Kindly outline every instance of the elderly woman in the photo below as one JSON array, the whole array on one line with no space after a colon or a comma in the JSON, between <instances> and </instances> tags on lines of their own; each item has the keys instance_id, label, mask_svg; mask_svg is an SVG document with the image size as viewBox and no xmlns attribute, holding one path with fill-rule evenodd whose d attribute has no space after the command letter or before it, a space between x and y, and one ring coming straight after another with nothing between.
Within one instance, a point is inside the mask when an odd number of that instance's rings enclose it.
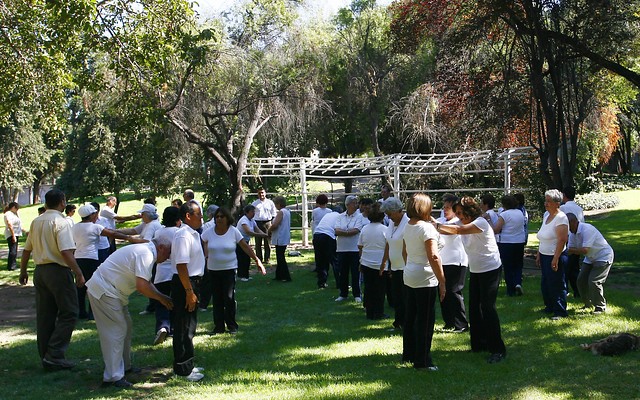
<instances>
[{"instance_id":1,"label":"elderly woman","mask_svg":"<svg viewBox=\"0 0 640 400\"><path fill-rule=\"evenodd\" d=\"M499 238L498 246L500 254L502 265L504 269L507 294L509 296L523 295L522 282L522 276L524 253L524 249L526 242L526 237L524 227L526 223L525 216L518 208L519 203L514 196L508 195L502 197L501 201L503 210L499 215L497 223L492 226L496 234Z\"/></svg>"},{"instance_id":2,"label":"elderly woman","mask_svg":"<svg viewBox=\"0 0 640 400\"><path fill-rule=\"evenodd\" d=\"M213 296L213 315L214 327L213 334L225 333L225 323L229 333L234 334L238 332L238 325L236 319L235 281L238 264L235 247L240 246L249 257L254 260L261 273L265 275L266 271L251 247L245 242L239 230L233 226L233 217L227 209L220 207L215 213L216 225L202 234L201 238L204 245L205 255L207 259L207 267L211 276L211 284Z\"/></svg>"},{"instance_id":3,"label":"elderly woman","mask_svg":"<svg viewBox=\"0 0 640 400\"><path fill-rule=\"evenodd\" d=\"M237 226L238 229L241 233L245 242L249 244L251 237L266 238L268 235L260 229L254 219L256 207L250 204L244 207L244 216L238 221ZM250 261L249 257L240 246L237 246L236 250L238 261L238 276L242 282L248 282L251 278L249 275Z\"/></svg>"},{"instance_id":4,"label":"elderly woman","mask_svg":"<svg viewBox=\"0 0 640 400\"><path fill-rule=\"evenodd\" d=\"M394 303L395 314L394 317L393 327L400 330L404 326L405 312L405 299L403 275L405 264L403 256L404 234L405 228L409 220L409 218L403 210L404 206L400 200L394 197L388 197L382 204L381 209L387 216L389 220L386 235L386 244L383 259L380 265L380 274L383 274L389 264L391 279L391 288L392 298L397 300Z\"/></svg>"},{"instance_id":5,"label":"elderly woman","mask_svg":"<svg viewBox=\"0 0 640 400\"><path fill-rule=\"evenodd\" d=\"M457 333L462 333L468 331L468 324L462 290L464 289L466 274L468 267L468 259L460 235L443 235L442 238L444 245L440 251L446 283L446 293L444 298L440 303L442 316L444 321L444 330L451 331ZM441 224L456 224L460 221L456 216L453 210L453 205L458 202L458 197L449 193L445 193L442 198L443 204L443 216L436 221Z\"/></svg>"},{"instance_id":6,"label":"elderly woman","mask_svg":"<svg viewBox=\"0 0 640 400\"><path fill-rule=\"evenodd\" d=\"M8 244L9 251L7 261L7 268L10 272L17 268L17 262L18 242L23 233L22 228L21 221L18 215L18 211L20 207L17 202L10 202L4 210L4 219L5 229L4 234Z\"/></svg>"},{"instance_id":7,"label":"elderly woman","mask_svg":"<svg viewBox=\"0 0 640 400\"><path fill-rule=\"evenodd\" d=\"M409 220L405 228L403 240L404 244L403 252L405 261L405 267L403 276L406 296L405 321L403 331L403 348L402 361L407 362L412 362L414 368L434 371L438 369L433 363L430 352L435 322L435 304L436 298L443 299L445 295L445 279L441 261L438 251L439 236L433 225L427 222L431 219L432 203L430 198L427 194L418 193L409 199L407 205L407 212Z\"/></svg>"},{"instance_id":8,"label":"elderly woman","mask_svg":"<svg viewBox=\"0 0 640 400\"><path fill-rule=\"evenodd\" d=\"M349 284L349 276L351 273L351 286L353 295L356 302L362 303L359 278L359 250L357 245L360 233L363 227L363 216L358 211L358 198L354 195L350 195L345 198L345 203L346 211L338 216L335 224L336 248L337 260L339 272L339 286L340 294L334 301L341 302L348 298Z\"/></svg>"},{"instance_id":9,"label":"elderly woman","mask_svg":"<svg viewBox=\"0 0 640 400\"><path fill-rule=\"evenodd\" d=\"M291 218L290 211L287 209L285 197L278 196L273 199L277 212L273 221L267 231L267 233L271 238L271 244L275 245L277 263L274 279L283 282L290 282L291 278L285 255L286 249L290 242L291 236Z\"/></svg>"},{"instance_id":10,"label":"elderly woman","mask_svg":"<svg viewBox=\"0 0 640 400\"><path fill-rule=\"evenodd\" d=\"M536 258L536 264L542 271L541 288L545 307L543 312L553 314L552 319L556 320L567 316L566 287L564 274L567 258L565 247L568 239L569 227L568 219L565 213L560 210L560 206L563 196L560 191L553 189L545 192L545 212L540 229L537 234L539 241L539 248Z\"/></svg>"},{"instance_id":11,"label":"elderly woman","mask_svg":"<svg viewBox=\"0 0 640 400\"><path fill-rule=\"evenodd\" d=\"M368 218L371 222L363 227L362 231L359 237L358 247L360 252L360 271L362 272L364 281L364 303L367 319L378 320L387 317L384 313L384 303L386 284L384 275L379 273L380 266L385 252L387 227L382 224L385 215L380 209L380 203L374 203L368 211Z\"/></svg>"},{"instance_id":12,"label":"elderly woman","mask_svg":"<svg viewBox=\"0 0 640 400\"><path fill-rule=\"evenodd\" d=\"M490 351L490 356L487 361L492 364L502 361L506 355L506 349L501 336L501 328L496 306L497 293L500 281L501 265L500 257L493 230L487 221L482 216L482 210L472 197L463 197L454 206L454 210L460 221L456 225L452 225L436 223L436 228L440 233L461 235L463 245L468 256L470 276L469 283L469 315L471 350L475 352Z\"/></svg>"},{"instance_id":13,"label":"elderly woman","mask_svg":"<svg viewBox=\"0 0 640 400\"><path fill-rule=\"evenodd\" d=\"M142 219L142 223L133 228L122 228L117 230L117 231L126 235L138 235L142 238L148 240L152 239L156 231L162 228L162 226L158 220L159 216L156 207L152 204L145 203L140 211L138 211Z\"/></svg>"}]
</instances>

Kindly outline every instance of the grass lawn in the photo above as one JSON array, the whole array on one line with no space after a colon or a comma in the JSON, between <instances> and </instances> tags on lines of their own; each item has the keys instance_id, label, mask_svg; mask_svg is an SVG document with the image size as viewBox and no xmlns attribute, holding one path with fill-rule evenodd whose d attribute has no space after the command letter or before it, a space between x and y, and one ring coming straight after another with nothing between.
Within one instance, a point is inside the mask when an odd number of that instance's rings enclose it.
<instances>
[{"instance_id":1,"label":"grass lawn","mask_svg":"<svg viewBox=\"0 0 640 400\"><path fill-rule=\"evenodd\" d=\"M337 305L333 300L338 292L334 289L316 290L312 251L303 250L304 257L289 257L293 283L272 282L273 273L237 284L239 335L207 336L213 327L211 313L200 313L196 346L197 364L206 368L204 381L194 384L175 379L171 372L172 355L170 341L153 348L154 317L137 315L147 301L139 294L132 295L130 307L134 325L134 365L143 368L143 373L130 376L135 390L100 389L102 362L94 322L79 321L67 355L79 363L73 371L46 373L40 368L35 342L35 322L0 323L0 360L3 386L0 399L42 399L46 398L101 399L105 398L128 399L404 399L444 398L463 399L625 399L640 398L638 375L639 352L617 357L595 357L577 346L619 332L640 333L640 280L637 273L638 248L638 190L621 199L622 206L594 222L610 241L616 252L616 262L605 287L608 305L606 314L595 316L580 310L581 303L569 298L569 318L553 322L538 312L542 307L539 274L533 270L525 270L524 297L508 298L502 286L497 304L508 354L502 363L491 365L486 363L487 354L469 353L469 335L436 332L432 348L434 361L441 369L436 372L418 372L400 362L402 338L398 332L390 331L391 320L367 321L361 306L351 301ZM17 272L0 271L0 290L17 281ZM134 213L141 202L131 208Z\"/></svg>"}]
</instances>

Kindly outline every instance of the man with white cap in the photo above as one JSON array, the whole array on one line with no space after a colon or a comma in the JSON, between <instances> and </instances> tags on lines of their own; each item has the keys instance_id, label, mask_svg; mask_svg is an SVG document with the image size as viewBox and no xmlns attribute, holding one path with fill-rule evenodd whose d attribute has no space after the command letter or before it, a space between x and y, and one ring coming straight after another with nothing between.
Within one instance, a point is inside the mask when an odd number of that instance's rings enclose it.
<instances>
[{"instance_id":1,"label":"man with white cap","mask_svg":"<svg viewBox=\"0 0 640 400\"><path fill-rule=\"evenodd\" d=\"M173 304L171 298L159 292L151 282L152 269L155 262L162 262L168 259L171 253L171 243L169 239L160 237L149 243L138 244L122 247L115 252L103 263L97 269L90 280L86 283L89 300L93 311L100 340L101 350L105 365L103 376L103 386L114 386L120 388L132 387L132 384L125 379L125 373L131 369L131 359L130 355L132 332L132 322L128 309L129 296L136 290L147 297L157 300L167 308L172 310Z\"/></svg>"}]
</instances>

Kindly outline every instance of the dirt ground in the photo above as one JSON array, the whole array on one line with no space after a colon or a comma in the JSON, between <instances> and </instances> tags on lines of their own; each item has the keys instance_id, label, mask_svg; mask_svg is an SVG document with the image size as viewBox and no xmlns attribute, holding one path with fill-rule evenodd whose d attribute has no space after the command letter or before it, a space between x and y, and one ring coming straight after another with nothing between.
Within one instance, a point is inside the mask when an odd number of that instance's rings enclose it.
<instances>
[{"instance_id":1,"label":"dirt ground","mask_svg":"<svg viewBox=\"0 0 640 400\"><path fill-rule=\"evenodd\" d=\"M23 322L35 320L35 288L31 285L21 286L16 283L15 285L0 285L0 326L10 326L14 323L19 322Z\"/></svg>"}]
</instances>

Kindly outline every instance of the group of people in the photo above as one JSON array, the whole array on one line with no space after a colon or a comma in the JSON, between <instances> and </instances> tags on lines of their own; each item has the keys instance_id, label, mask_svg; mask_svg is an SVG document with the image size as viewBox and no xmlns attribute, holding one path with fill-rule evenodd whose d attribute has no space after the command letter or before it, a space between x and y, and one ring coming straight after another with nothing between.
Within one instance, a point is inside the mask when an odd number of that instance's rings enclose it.
<instances>
[{"instance_id":1,"label":"group of people","mask_svg":"<svg viewBox=\"0 0 640 400\"><path fill-rule=\"evenodd\" d=\"M132 368L130 356L132 325L128 309L128 296L136 290L153 300L156 306L156 344L173 335L173 372L193 382L204 378L203 369L196 366L193 342L199 310L213 297L213 334L237 333L235 287L237 278L248 282L251 259L262 274L267 274L263 264L269 262L270 246L274 244L277 262L275 280L292 281L284 253L290 241L291 216L283 196L269 200L261 188L256 201L244 208L244 215L234 227L234 218L225 207L209 206L206 211L209 221L204 225L202 208L190 189L162 213L162 224L152 200L133 216L119 217L113 209L118 200L110 196L101 212L98 204L92 203L68 210L64 193L54 188L45 195L46 211L32 222L21 259L20 284L28 283L27 262L32 255L36 266L33 279L36 288L37 338L39 354L45 369L68 369L75 365L64 357L78 317L95 318L105 365L103 383L119 387L131 387L124 375ZM311 216L318 288L327 289L329 270L333 270L339 292L336 302L348 300L350 288L355 301L363 304L368 319L376 320L389 317L384 313L385 296L395 311L393 326L403 332L402 359L418 369L437 370L430 351L434 331L436 299L440 304L445 330L460 333L469 331L472 352L489 352L488 363L500 362L507 354L495 305L503 267L508 296L522 295L522 260L528 233L528 218L522 198L507 195L501 199L502 209L496 212L493 196L483 196L479 204L472 198L445 194L440 218L432 218L433 205L430 196L419 193L409 198L405 206L385 185L382 200L359 199L354 195L345 196L345 211L329 209L327 195L318 196ZM543 269L541 287L545 308L555 319L567 316L566 297L570 269L567 255L585 256L575 280L575 292L595 314L607 310L602 287L613 261L613 251L595 227L584 222L581 210L577 210L572 189L565 189L565 195L555 189L545 192L545 213L538 237L540 245L535 262ZM21 225L15 221L19 206L13 203L5 211L5 221L12 245L22 233ZM142 218L136 228L116 229L115 222ZM77 212L82 221L73 225L62 212ZM462 293L469 270L468 314ZM114 251L115 238L133 243ZM249 244L252 236L256 242L256 252ZM85 296L91 307L85 311Z\"/></svg>"}]
</instances>

